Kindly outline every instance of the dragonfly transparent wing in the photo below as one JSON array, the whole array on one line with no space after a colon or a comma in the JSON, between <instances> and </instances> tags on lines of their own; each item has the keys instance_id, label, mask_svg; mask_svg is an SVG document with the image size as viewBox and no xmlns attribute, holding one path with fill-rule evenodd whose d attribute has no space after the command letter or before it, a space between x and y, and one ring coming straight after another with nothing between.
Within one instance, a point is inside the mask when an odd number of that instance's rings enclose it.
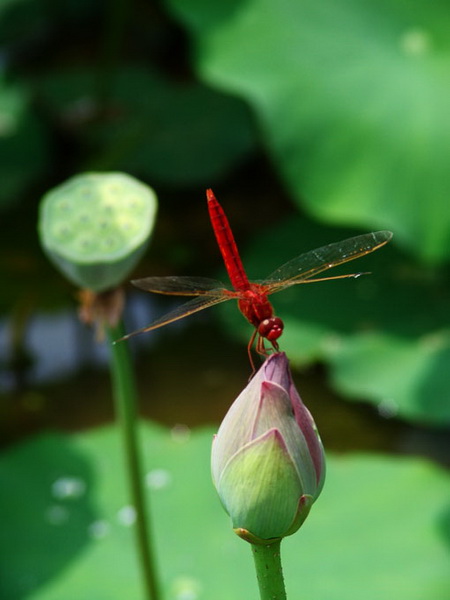
<instances>
[{"instance_id":1,"label":"dragonfly transparent wing","mask_svg":"<svg viewBox=\"0 0 450 600\"><path fill-rule=\"evenodd\" d=\"M387 244L392 237L392 233L388 231L379 231L347 239L343 241L327 245L303 254L286 263L273 272L269 277L262 282L268 294L296 284L300 284L329 269L368 254Z\"/></svg>"},{"instance_id":2,"label":"dragonfly transparent wing","mask_svg":"<svg viewBox=\"0 0 450 600\"><path fill-rule=\"evenodd\" d=\"M193 296L206 295L215 297L218 293L218 289L222 293L226 286L219 281L213 279L202 277L178 276L166 276L164 277L149 277L132 281L133 285L145 291L156 293L171 295L188 296Z\"/></svg>"},{"instance_id":3,"label":"dragonfly transparent wing","mask_svg":"<svg viewBox=\"0 0 450 600\"><path fill-rule=\"evenodd\" d=\"M227 295L221 292L225 290L217 290L217 294L214 296L208 296L204 295L193 298L157 319L147 326L126 335L118 341L124 340L138 334L148 332L166 325L207 308L228 300L233 298L233 295Z\"/></svg>"}]
</instances>

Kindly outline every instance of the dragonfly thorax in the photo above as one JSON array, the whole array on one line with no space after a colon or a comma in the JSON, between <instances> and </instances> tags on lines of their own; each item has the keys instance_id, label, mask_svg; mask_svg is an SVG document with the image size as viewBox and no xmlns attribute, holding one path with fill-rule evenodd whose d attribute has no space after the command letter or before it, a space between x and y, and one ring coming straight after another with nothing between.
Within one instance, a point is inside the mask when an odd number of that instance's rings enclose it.
<instances>
[{"instance_id":1,"label":"dragonfly thorax","mask_svg":"<svg viewBox=\"0 0 450 600\"><path fill-rule=\"evenodd\" d=\"M273 317L273 308L266 295L256 290L250 289L243 292L238 302L239 309L248 321L257 328L258 328L263 321Z\"/></svg>"}]
</instances>

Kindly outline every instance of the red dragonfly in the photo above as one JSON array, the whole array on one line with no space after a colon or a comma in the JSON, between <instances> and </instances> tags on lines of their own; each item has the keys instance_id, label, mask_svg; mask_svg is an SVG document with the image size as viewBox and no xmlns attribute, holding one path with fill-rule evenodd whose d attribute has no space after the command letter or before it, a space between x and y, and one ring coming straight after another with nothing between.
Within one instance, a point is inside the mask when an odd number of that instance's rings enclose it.
<instances>
[{"instance_id":1,"label":"red dragonfly","mask_svg":"<svg viewBox=\"0 0 450 600\"><path fill-rule=\"evenodd\" d=\"M268 341L277 352L279 348L277 341L283 331L283 321L275 315L268 296L294 285L341 278L357 277L362 273L357 273L317 278L315 276L331 268L367 254L385 245L393 237L390 231L379 231L351 238L304 253L288 262L277 269L263 281L251 282L246 275L227 217L212 191L208 189L206 193L207 197L209 214L214 232L233 288L228 288L219 281L202 277L173 276L159 277L149 277L132 281L136 287L149 292L180 296L191 296L195 297L156 320L148 326L127 335L123 339L156 329L204 309L235 298L242 314L255 328L248 346L250 361L252 365L251 349L256 338L256 352L267 357L268 353L263 340Z\"/></svg>"}]
</instances>

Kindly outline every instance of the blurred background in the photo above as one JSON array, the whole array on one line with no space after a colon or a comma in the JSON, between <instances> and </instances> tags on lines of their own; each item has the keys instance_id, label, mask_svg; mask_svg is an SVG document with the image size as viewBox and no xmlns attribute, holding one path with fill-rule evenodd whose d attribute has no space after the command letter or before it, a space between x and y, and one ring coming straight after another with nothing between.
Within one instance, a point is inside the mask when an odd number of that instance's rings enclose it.
<instances>
[{"instance_id":1,"label":"blurred background","mask_svg":"<svg viewBox=\"0 0 450 600\"><path fill-rule=\"evenodd\" d=\"M360 233L383 228L395 232L391 245L349 266L346 271L371 271L364 278L302 286L273 297L276 310L287 324L282 346L296 368L305 400L316 412L326 444L337 449L377 447L431 454L443 462L449 459L443 444L450 419L448 276L450 213L448 206L449 81L443 65L449 59L442 25L450 16L436 3L425 11L418 1L403 14L400 6L354 6L332 2L322 14L312 2L288 3L276 8L264 3L222 2L218 8L202 2L70 2L10 0L0 6L0 127L2 318L0 330L1 364L1 444L9 444L32 432L50 427L69 429L88 428L112 419L104 346L94 343L91 332L78 323L76 292L44 258L36 234L37 211L41 195L74 174L90 171L125 171L152 186L159 196L159 213L150 248L133 275L199 275L226 279L207 215L204 189L212 186L228 215L250 277L261 278L300 253ZM167 425L217 423L249 374L245 345L252 331L233 306L214 309L133 341L142 394L142 414ZM173 306L174 301L135 291L128 285L127 330L143 326Z\"/></svg>"},{"instance_id":2,"label":"blurred background","mask_svg":"<svg viewBox=\"0 0 450 600\"><path fill-rule=\"evenodd\" d=\"M303 252L362 233L384 229L394 232L393 241L378 251L329 274L368 272L364 277L299 286L272 297L274 305L286 328L280 345L290 358L298 390L314 415L327 450L343 454L364 451L423 457L444 468L450 461L450 279L449 149L450 145L450 15L447 0L354 2L346 0L287 0L275 3L264 0L133 0L1 0L0 5L0 261L1 276L0 367L0 442L11 484L14 464L30 464L30 456L51 465L64 446L71 461L73 450L66 432L96 432L114 419L105 345L95 342L93 331L78 321L77 290L56 271L41 251L36 228L40 198L51 188L82 172L124 171L154 188L159 200L159 213L148 250L132 276L191 275L227 279L208 218L205 189L211 187L227 213L250 278L259 279ZM132 341L143 418L171 428L217 425L251 373L246 348L252 330L231 301ZM132 332L177 305L178 299L147 294L127 284L126 329ZM23 598L33 585L10 572L9 598ZM90 445L85 441L81 472L91 481ZM29 439L53 431L59 438L41 438L38 452L25 449ZM411 491L393 468L391 489ZM29 492L11 487L11 506ZM448 511L441 520L449 537ZM417 598L443 599L432 592ZM60 568L52 563L48 577Z\"/></svg>"}]
</instances>

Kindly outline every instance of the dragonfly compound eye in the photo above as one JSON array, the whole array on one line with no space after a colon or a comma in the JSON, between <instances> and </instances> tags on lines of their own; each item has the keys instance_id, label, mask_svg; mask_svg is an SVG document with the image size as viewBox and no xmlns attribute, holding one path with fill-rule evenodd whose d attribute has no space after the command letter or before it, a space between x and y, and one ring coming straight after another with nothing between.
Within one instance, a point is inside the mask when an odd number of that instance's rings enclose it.
<instances>
[{"instance_id":1,"label":"dragonfly compound eye","mask_svg":"<svg viewBox=\"0 0 450 600\"><path fill-rule=\"evenodd\" d=\"M265 319L261 322L258 328L258 332L261 337L265 338L269 341L274 341L280 337L283 331L284 325L281 319L277 317L270 317L272 318Z\"/></svg>"}]
</instances>

